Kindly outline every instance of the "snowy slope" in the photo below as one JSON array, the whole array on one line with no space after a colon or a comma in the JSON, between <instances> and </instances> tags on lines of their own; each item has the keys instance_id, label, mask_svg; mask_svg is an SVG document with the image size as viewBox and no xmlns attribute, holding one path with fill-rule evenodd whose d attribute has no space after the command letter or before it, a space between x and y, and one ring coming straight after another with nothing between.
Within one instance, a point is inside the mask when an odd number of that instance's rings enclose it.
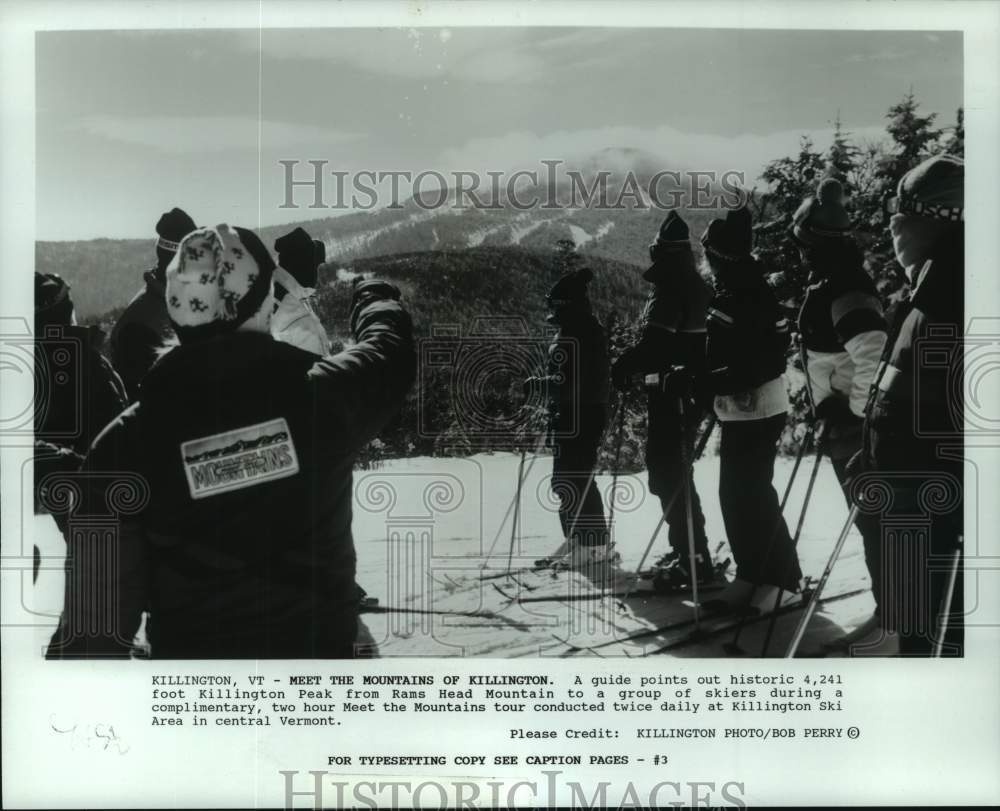
<instances>
[{"instance_id":1,"label":"snowy slope","mask_svg":"<svg viewBox=\"0 0 1000 811\"><path fill-rule=\"evenodd\" d=\"M406 655L493 656L582 655L568 646L601 645L599 656L642 655L677 640L679 633L646 633L641 639L620 641L625 635L689 619L692 609L675 600L640 592L628 600L628 611L621 611L614 598L598 599L601 589L623 594L659 516L658 501L645 492L645 475L620 477L615 517L615 540L623 558L620 569L598 584L576 573L519 575L516 579L503 578L511 548L510 514L519 457L506 452L460 459L420 458L390 461L379 470L356 473L354 525L359 583L391 613L366 613L364 619L383 656ZM813 622L802 651L816 650L819 641L855 627L872 609L860 537L853 529L825 593L828 597L861 589L860 595L826 604ZM523 486L521 532L513 550L513 565L525 566L556 548L561 540L557 515L547 487L552 460L543 454L530 467ZM829 463L823 463L798 549L804 574L819 577L847 511ZM46 561L38 585L25 596L45 627L54 625L61 601L63 542L48 515L35 519L35 539ZM697 463L695 478L705 508L708 534L713 546L724 541L724 531L714 486L718 479L718 458L707 458ZM671 656L721 656L730 632L669 650ZM785 516L794 529L804 493L808 471L804 463ZM781 655L800 614L781 617L770 655ZM750 655L758 655L767 623L757 623L747 626L740 643ZM781 490L791 470L791 460L778 459L776 485ZM596 478L607 505L611 476ZM654 547L653 559L668 549L664 532Z\"/></svg>"}]
</instances>

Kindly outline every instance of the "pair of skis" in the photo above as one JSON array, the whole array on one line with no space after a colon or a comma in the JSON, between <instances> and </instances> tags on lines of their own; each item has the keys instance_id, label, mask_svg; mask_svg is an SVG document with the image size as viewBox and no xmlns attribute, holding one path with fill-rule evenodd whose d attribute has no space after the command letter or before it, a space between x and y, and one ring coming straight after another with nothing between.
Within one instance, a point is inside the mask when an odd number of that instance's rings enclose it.
<instances>
[{"instance_id":1,"label":"pair of skis","mask_svg":"<svg viewBox=\"0 0 1000 811\"><path fill-rule=\"evenodd\" d=\"M866 589L855 589L823 599L818 599L816 590L805 592L798 602L784 605L770 611L754 614L744 614L738 617L730 614L706 618L696 626L693 617L669 622L653 628L647 628L592 645L575 645L571 641L554 635L557 640L566 645L568 649L560 656L567 657L582 653L594 653L618 645L633 643L643 639L682 632L664 642L657 641L655 649L643 652L643 656L667 652L725 634L739 625L745 626L767 621L775 621L778 617L806 609L809 605L818 606L859 596L865 593Z\"/></svg>"}]
</instances>

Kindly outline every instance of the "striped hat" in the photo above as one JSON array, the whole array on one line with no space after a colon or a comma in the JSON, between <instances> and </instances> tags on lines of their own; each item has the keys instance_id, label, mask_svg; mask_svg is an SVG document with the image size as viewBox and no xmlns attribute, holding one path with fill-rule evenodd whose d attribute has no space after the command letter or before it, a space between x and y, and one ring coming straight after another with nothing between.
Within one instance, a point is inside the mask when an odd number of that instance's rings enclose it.
<instances>
[{"instance_id":1,"label":"striped hat","mask_svg":"<svg viewBox=\"0 0 1000 811\"><path fill-rule=\"evenodd\" d=\"M930 218L959 222L964 220L964 161L952 155L942 154L933 157L916 166L904 175L898 185L895 209L892 213L910 214Z\"/></svg>"}]
</instances>

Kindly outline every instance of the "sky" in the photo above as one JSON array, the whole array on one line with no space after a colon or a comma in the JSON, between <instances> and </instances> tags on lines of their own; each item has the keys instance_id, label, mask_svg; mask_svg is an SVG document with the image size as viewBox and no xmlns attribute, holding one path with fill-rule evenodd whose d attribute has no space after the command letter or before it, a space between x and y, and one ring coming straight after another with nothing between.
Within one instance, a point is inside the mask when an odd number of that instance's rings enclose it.
<instances>
[{"instance_id":1,"label":"sky","mask_svg":"<svg viewBox=\"0 0 1000 811\"><path fill-rule=\"evenodd\" d=\"M160 212L179 204L199 223L229 222L254 228L338 213L306 208L312 197L300 191L297 211L283 208L285 171L278 160L299 160L303 178L312 174L305 161L322 160L334 171L499 171L538 166L540 159L577 161L610 146L647 150L665 169L745 171L751 181L768 160L791 153L803 133L825 146L836 114L857 140L884 136L885 111L912 87L923 111L939 113L939 125L950 126L962 101L962 38L958 32L772 31L701 29L515 28L329 29L39 32L36 41L37 239L150 237Z\"/></svg>"}]
</instances>

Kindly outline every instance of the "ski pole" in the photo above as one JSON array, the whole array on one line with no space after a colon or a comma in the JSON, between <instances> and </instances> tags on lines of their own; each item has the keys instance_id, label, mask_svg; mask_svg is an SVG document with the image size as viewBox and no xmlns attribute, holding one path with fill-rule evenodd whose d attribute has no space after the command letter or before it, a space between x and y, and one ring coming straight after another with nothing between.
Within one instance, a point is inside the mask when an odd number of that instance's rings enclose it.
<instances>
[{"instance_id":1,"label":"ski pole","mask_svg":"<svg viewBox=\"0 0 1000 811\"><path fill-rule=\"evenodd\" d=\"M688 557L692 588L693 630L695 634L700 633L700 612L698 588L698 570L695 545L691 487L691 464L687 461L685 399L682 395L678 400L678 406L680 422L680 454L682 466L684 472L682 482L688 540Z\"/></svg>"},{"instance_id":2,"label":"ski pole","mask_svg":"<svg viewBox=\"0 0 1000 811\"><path fill-rule=\"evenodd\" d=\"M500 525L488 551L480 568L481 570L486 568L492 555L496 545L499 540L502 528L514 509L515 505L515 499L520 501L520 491L523 481L528 476L544 445L546 440L546 432L542 431L532 453L532 457L523 470L519 466L519 475L517 484L515 490L515 497L511 501L501 521Z\"/></svg>"},{"instance_id":3,"label":"ski pole","mask_svg":"<svg viewBox=\"0 0 1000 811\"><path fill-rule=\"evenodd\" d=\"M859 512L858 504L852 504L845 523L823 572L812 594L787 650L784 658L794 658L810 621L818 605L819 599L835 564L840 555L845 542Z\"/></svg>"},{"instance_id":4,"label":"ski pole","mask_svg":"<svg viewBox=\"0 0 1000 811\"><path fill-rule=\"evenodd\" d=\"M511 534L508 558L507 572L511 572L514 547L518 532L520 514L521 496L524 477L526 450L522 447L519 461L517 481L515 491L514 511L512 521Z\"/></svg>"},{"instance_id":5,"label":"ski pole","mask_svg":"<svg viewBox=\"0 0 1000 811\"><path fill-rule=\"evenodd\" d=\"M795 340L804 376L804 386L811 419L799 448L793 468L780 503L776 520L769 539L764 559L769 559L774 545L792 487L805 454L810 444L815 444L817 449L817 459L805 498L802 513L800 513L800 526L804 516L805 507L808 503L819 462L820 452L820 443L816 441L816 405L809 376L807 349L800 333L795 333ZM729 653L744 653L738 643L748 616L744 614L741 618L733 638L729 643L723 646ZM777 618L773 618L765 638L764 648L765 652L773 629L773 622ZM751 604L759 588L759 584L754 584L750 596ZM783 588L779 592L775 607L779 606Z\"/></svg>"},{"instance_id":6,"label":"ski pole","mask_svg":"<svg viewBox=\"0 0 1000 811\"><path fill-rule=\"evenodd\" d=\"M815 423L813 422L808 425L807 431L799 447L794 464L779 505L778 516L770 538L765 559L769 557L778 528L803 459L805 454L815 438ZM724 649L731 654L740 654L744 653L739 643L742 632L746 625L749 615L745 612L741 617L731 641L723 645ZM756 593L759 585L754 584L750 597L751 603Z\"/></svg>"},{"instance_id":7,"label":"ski pole","mask_svg":"<svg viewBox=\"0 0 1000 811\"><path fill-rule=\"evenodd\" d=\"M562 545L550 559L561 557L560 550L567 549L576 530L577 525L586 497L594 483L597 467L596 460L587 478L586 486L580 491L578 503L574 512L574 515L568 529ZM613 416L612 422L616 421L623 410L623 399L620 399ZM603 447L604 436L603 431L598 447Z\"/></svg>"},{"instance_id":8,"label":"ski pole","mask_svg":"<svg viewBox=\"0 0 1000 811\"><path fill-rule=\"evenodd\" d=\"M957 545L952 555L948 581L940 609L938 621L938 633L933 650L933 656L938 659L942 656L944 641L948 629L950 612L962 554L963 536L959 535L957 539Z\"/></svg>"},{"instance_id":9,"label":"ski pole","mask_svg":"<svg viewBox=\"0 0 1000 811\"><path fill-rule=\"evenodd\" d=\"M625 411L624 405L625 395L622 391L619 402L620 406L618 418L615 450L614 457L614 468L612 472L612 483L610 491L608 527L610 533L613 526L615 507L615 498L620 462L620 457L623 441L623 435Z\"/></svg>"},{"instance_id":10,"label":"ski pole","mask_svg":"<svg viewBox=\"0 0 1000 811\"><path fill-rule=\"evenodd\" d=\"M818 442L814 463L800 512L795 531L792 537L791 552L795 555L804 524L805 519L813 490L824 454L822 444ZM766 657L767 653L777 622L777 613L773 613L769 622L761 652L761 658ZM784 590L783 586L779 586L772 612L776 612L780 605ZM789 567L794 565L790 562Z\"/></svg>"},{"instance_id":11,"label":"ski pole","mask_svg":"<svg viewBox=\"0 0 1000 811\"><path fill-rule=\"evenodd\" d=\"M665 517L672 507L681 489L682 484L672 493L665 509L661 511L660 517L640 560L635 573L632 577L632 582L625 594L619 602L619 607L624 608L625 601L631 596L646 560L665 521ZM693 463L699 459L707 445L708 440L718 421L717 416L712 413L695 449L690 464L693 468Z\"/></svg>"}]
</instances>

